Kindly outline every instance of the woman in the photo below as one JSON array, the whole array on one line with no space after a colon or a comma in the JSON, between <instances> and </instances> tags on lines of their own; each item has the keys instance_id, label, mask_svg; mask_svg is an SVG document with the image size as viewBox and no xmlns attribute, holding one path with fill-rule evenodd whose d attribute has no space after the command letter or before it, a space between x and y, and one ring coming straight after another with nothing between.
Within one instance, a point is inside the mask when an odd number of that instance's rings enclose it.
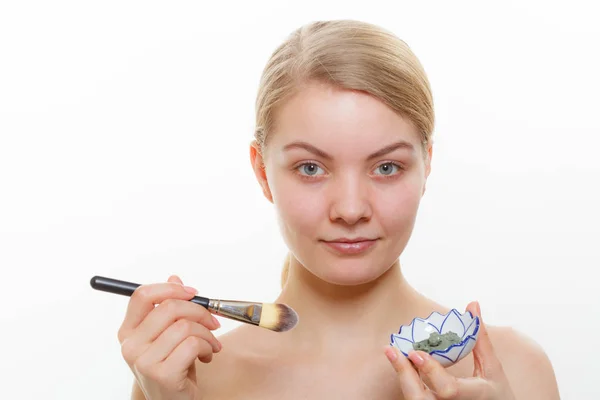
<instances>
[{"instance_id":1,"label":"woman","mask_svg":"<svg viewBox=\"0 0 600 400\"><path fill-rule=\"evenodd\" d=\"M405 43L381 28L357 21L332 21L309 24L296 31L274 52L264 71L257 100L257 128L250 152L251 164L265 197L276 207L283 236L290 250L283 274L283 289L277 301L290 305L300 314L300 322L291 332L279 333L244 325L216 339L211 333L219 324L205 309L187 301L195 292L173 275L168 282L141 286L133 295L119 333L124 358L136 376L133 399L503 399L551 400L559 397L553 369L542 348L509 328L483 326L474 352L447 370L422 351L409 354L410 360L389 346L389 335L412 318L449 310L412 289L403 277L399 259L410 238L431 165L434 114L429 82L418 60ZM482 316L475 301L466 308L474 314Z\"/></svg>"}]
</instances>

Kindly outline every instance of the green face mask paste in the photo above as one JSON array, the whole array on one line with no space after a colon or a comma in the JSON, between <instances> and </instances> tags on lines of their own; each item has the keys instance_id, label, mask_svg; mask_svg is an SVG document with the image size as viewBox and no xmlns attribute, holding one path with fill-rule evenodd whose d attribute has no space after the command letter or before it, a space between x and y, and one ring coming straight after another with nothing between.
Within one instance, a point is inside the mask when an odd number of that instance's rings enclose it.
<instances>
[{"instance_id":1,"label":"green face mask paste","mask_svg":"<svg viewBox=\"0 0 600 400\"><path fill-rule=\"evenodd\" d=\"M423 340L418 342L413 343L413 350L423 351L429 353L435 350L444 350L454 344L460 343L461 339L456 333L450 331L440 335L437 331L430 334L429 338Z\"/></svg>"}]
</instances>

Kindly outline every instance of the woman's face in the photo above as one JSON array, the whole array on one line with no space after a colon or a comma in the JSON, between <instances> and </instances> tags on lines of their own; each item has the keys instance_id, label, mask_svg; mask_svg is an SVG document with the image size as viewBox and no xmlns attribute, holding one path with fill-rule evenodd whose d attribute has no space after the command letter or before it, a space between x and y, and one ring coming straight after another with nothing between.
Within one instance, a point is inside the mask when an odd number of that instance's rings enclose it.
<instances>
[{"instance_id":1,"label":"woman's face","mask_svg":"<svg viewBox=\"0 0 600 400\"><path fill-rule=\"evenodd\" d=\"M388 270L401 254L410 238L429 171L431 151L424 157L418 132L411 123L399 116L381 102L366 94L354 91L341 90L325 84L310 84L278 110L274 131L270 133L263 160L255 144L250 151L255 172L266 196L275 205L284 239L293 255L304 267L324 281L340 285L355 285L372 281Z\"/></svg>"}]
</instances>

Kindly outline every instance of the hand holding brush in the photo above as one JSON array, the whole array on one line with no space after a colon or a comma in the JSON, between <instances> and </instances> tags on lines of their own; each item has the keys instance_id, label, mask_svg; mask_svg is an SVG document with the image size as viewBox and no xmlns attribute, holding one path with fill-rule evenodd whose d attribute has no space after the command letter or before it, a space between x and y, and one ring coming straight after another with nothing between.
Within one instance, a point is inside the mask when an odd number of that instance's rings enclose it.
<instances>
[{"instance_id":1,"label":"hand holding brush","mask_svg":"<svg viewBox=\"0 0 600 400\"><path fill-rule=\"evenodd\" d=\"M211 362L213 355L221 350L221 345L211 331L219 328L220 324L211 313L278 332L289 330L296 325L298 318L294 310L282 304L254 303L249 302L214 300L195 295L197 290L184 286L178 277L172 277L165 283L142 285L98 276L94 276L90 282L92 287L98 290L131 297L124 320L118 332L118 336L123 356L136 378L139 388L147 400L192 400L198 397L196 377L195 360L207 363Z\"/></svg>"}]
</instances>

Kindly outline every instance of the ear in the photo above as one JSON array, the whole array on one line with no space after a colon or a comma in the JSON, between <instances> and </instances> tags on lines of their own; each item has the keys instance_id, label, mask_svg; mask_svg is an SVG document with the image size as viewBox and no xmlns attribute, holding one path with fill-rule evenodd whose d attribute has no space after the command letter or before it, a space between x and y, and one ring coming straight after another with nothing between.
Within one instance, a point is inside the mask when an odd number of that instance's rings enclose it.
<instances>
[{"instance_id":1,"label":"ear","mask_svg":"<svg viewBox=\"0 0 600 400\"><path fill-rule=\"evenodd\" d=\"M272 204L273 200L270 188L268 184L265 168L263 156L261 152L260 145L254 140L250 146L250 158L253 169L256 177L263 191L264 195Z\"/></svg>"},{"instance_id":2,"label":"ear","mask_svg":"<svg viewBox=\"0 0 600 400\"><path fill-rule=\"evenodd\" d=\"M425 162L425 181L423 186L422 195L424 195L426 190L426 186L427 180L431 172L431 163L433 152L433 147L432 143L429 143L427 151L427 154Z\"/></svg>"}]
</instances>

